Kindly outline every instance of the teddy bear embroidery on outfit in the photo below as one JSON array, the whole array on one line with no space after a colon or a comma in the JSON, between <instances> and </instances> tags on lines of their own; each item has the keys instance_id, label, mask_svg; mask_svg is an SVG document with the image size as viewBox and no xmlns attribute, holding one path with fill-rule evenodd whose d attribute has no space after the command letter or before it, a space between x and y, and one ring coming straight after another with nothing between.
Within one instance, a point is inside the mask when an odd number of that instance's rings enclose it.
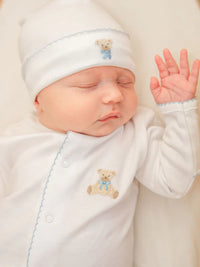
<instances>
[{"instance_id":1,"label":"teddy bear embroidery on outfit","mask_svg":"<svg viewBox=\"0 0 200 267\"><path fill-rule=\"evenodd\" d=\"M111 59L111 54L112 40L108 39L100 39L96 41L96 44L100 47L103 60L104 59Z\"/></svg>"},{"instance_id":2,"label":"teddy bear embroidery on outfit","mask_svg":"<svg viewBox=\"0 0 200 267\"><path fill-rule=\"evenodd\" d=\"M114 177L116 173L113 171L108 170L104 169L99 169L98 172L99 176L99 180L94 185L90 185L87 190L88 194L96 194L107 195L114 199L115 199L118 197L119 193L117 190L115 190L111 182L112 178Z\"/></svg>"}]
</instances>

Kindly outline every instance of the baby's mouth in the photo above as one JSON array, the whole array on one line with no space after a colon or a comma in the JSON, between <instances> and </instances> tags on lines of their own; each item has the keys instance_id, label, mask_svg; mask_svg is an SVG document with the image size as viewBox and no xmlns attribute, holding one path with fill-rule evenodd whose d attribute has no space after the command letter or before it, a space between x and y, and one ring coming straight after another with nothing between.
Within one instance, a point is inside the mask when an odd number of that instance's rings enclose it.
<instances>
[{"instance_id":1,"label":"baby's mouth","mask_svg":"<svg viewBox=\"0 0 200 267\"><path fill-rule=\"evenodd\" d=\"M108 120L117 119L119 119L121 117L121 113L117 112L113 112L115 113L110 113L106 115L99 119L99 121L104 122Z\"/></svg>"}]
</instances>

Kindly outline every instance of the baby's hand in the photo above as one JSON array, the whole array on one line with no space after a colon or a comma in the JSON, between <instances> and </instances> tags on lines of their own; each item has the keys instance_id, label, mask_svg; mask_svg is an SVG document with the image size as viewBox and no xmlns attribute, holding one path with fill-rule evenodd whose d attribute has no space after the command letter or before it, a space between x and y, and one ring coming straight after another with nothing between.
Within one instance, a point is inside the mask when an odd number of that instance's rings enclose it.
<instances>
[{"instance_id":1,"label":"baby's hand","mask_svg":"<svg viewBox=\"0 0 200 267\"><path fill-rule=\"evenodd\" d=\"M159 71L160 79L160 83L156 77L152 77L151 80L150 87L155 100L158 104L170 102L181 102L189 100L195 97L196 89L198 80L200 64L200 62L197 58L194 62L190 73L189 65L188 61L187 50L183 49L180 53L180 69L176 62L167 48L163 52L165 63L160 56L156 55L155 57L155 61L157 65Z\"/></svg>"}]
</instances>

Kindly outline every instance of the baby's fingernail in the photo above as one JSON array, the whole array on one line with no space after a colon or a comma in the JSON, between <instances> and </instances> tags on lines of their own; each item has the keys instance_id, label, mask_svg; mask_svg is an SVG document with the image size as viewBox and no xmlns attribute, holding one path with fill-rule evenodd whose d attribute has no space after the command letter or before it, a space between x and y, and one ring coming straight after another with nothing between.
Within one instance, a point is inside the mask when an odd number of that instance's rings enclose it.
<instances>
[{"instance_id":1,"label":"baby's fingernail","mask_svg":"<svg viewBox=\"0 0 200 267\"><path fill-rule=\"evenodd\" d=\"M183 52L187 53L187 50L185 49L181 49L181 52Z\"/></svg>"}]
</instances>

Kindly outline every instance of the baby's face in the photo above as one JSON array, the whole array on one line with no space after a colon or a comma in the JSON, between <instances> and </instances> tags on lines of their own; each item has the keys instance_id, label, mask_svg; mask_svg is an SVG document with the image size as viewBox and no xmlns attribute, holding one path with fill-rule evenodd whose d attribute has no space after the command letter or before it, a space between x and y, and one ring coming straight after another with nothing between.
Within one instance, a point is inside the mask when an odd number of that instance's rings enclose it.
<instances>
[{"instance_id":1,"label":"baby's face","mask_svg":"<svg viewBox=\"0 0 200 267\"><path fill-rule=\"evenodd\" d=\"M54 130L65 133L68 131L72 131L93 136L104 136L109 134L127 122L135 114L137 106L137 98L135 93L134 84L135 81L134 76L130 71L122 68L110 66L94 67L68 76L52 84L41 91L38 95L35 101L35 106L38 112L40 122L47 127Z\"/></svg>"}]
</instances>

